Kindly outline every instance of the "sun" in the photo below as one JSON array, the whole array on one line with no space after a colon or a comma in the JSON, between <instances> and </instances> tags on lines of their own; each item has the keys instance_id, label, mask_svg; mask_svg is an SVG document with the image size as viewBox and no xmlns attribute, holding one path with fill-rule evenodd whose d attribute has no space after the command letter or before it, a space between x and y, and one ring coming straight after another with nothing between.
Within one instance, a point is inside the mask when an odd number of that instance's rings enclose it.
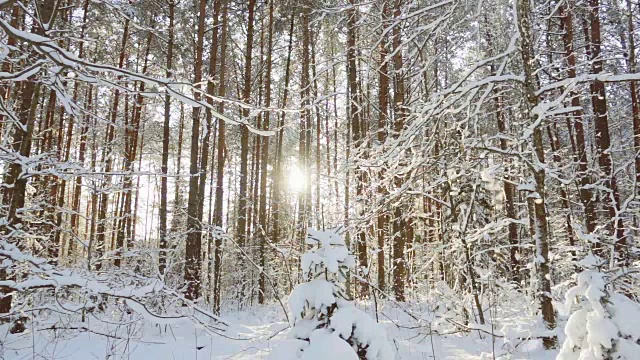
<instances>
[{"instance_id":1,"label":"sun","mask_svg":"<svg viewBox=\"0 0 640 360\"><path fill-rule=\"evenodd\" d=\"M301 169L295 164L290 167L288 177L289 189L295 192L299 192L303 190L305 185L305 176Z\"/></svg>"}]
</instances>

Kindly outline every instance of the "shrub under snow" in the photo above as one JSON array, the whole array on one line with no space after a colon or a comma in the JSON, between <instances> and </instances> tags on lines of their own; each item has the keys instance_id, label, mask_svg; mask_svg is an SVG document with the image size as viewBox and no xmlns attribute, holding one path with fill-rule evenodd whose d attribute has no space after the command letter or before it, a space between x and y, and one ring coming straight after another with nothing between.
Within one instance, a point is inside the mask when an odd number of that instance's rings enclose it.
<instances>
[{"instance_id":1,"label":"shrub under snow","mask_svg":"<svg viewBox=\"0 0 640 360\"><path fill-rule=\"evenodd\" d=\"M589 360L612 359L627 360L638 359L640 355L640 305L617 293L612 293L608 288L608 280L606 275L596 270L587 269L579 274L577 280L577 285L566 293L567 308L577 301L578 310L572 313L565 327L565 333L567 337L556 360Z\"/></svg>"},{"instance_id":2,"label":"shrub under snow","mask_svg":"<svg viewBox=\"0 0 640 360\"><path fill-rule=\"evenodd\" d=\"M289 299L289 307L293 315L294 326L289 333L289 339L270 354L271 360L314 360L332 359L349 360L392 360L394 355L384 330L378 323L365 313L354 306L348 299L341 282L345 280L346 271L355 266L355 260L349 253L342 238L334 232L310 230L306 242L310 245L320 245L317 249L311 250L302 256L301 263L307 282L299 285L293 290Z\"/></svg>"}]
</instances>

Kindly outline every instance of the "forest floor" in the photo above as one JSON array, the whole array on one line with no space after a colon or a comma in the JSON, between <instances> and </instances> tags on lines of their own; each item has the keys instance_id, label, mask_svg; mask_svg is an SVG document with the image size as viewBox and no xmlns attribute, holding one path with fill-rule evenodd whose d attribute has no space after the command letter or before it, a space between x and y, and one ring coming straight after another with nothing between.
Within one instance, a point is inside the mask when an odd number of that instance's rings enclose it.
<instances>
[{"instance_id":1,"label":"forest floor","mask_svg":"<svg viewBox=\"0 0 640 360\"><path fill-rule=\"evenodd\" d=\"M89 315L85 323L65 324L66 328L84 326L92 331L50 330L53 319L30 322L25 333L14 335L8 334L4 324L0 329L0 359L65 359L74 360L107 359L201 360L210 359L266 359L270 351L286 338L289 327L282 308L277 305L253 306L247 309L223 314L223 318L230 324L224 336L207 333L204 329L185 319L166 325L154 324L133 312L130 318L113 325ZM500 325L501 331L496 324L492 337L491 325L472 331L462 332L439 319L428 322L429 315L416 304L406 306L413 316L419 315L420 320L408 315L393 304L388 303L378 309L378 318L385 328L396 354L396 360L413 359L530 359L535 360L554 359L557 351L544 351L539 340L522 340L528 327L536 327L535 322L522 315L527 312L514 306L511 313L502 312L504 316L518 314L510 318L496 319L495 323ZM372 303L359 303L360 307L365 309L373 316L377 316ZM429 326L436 329L441 335L429 335ZM60 321L55 327L61 328Z\"/></svg>"}]
</instances>

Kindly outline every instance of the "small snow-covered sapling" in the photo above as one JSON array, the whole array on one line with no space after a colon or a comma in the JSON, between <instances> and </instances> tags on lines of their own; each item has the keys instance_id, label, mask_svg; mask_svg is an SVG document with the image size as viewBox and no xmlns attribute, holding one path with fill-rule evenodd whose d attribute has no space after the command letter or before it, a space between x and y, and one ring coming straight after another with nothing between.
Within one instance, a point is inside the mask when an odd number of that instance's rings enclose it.
<instances>
[{"instance_id":1,"label":"small snow-covered sapling","mask_svg":"<svg viewBox=\"0 0 640 360\"><path fill-rule=\"evenodd\" d=\"M395 357L382 326L366 313L356 307L349 301L342 283L346 280L346 272L355 266L355 259L349 252L341 236L334 231L317 231L309 228L306 244L315 246L301 257L301 264L306 282L296 286L289 298L289 308L293 315L294 325L288 335L289 339L274 350L269 358L273 360L311 360L330 359L353 360L391 360Z\"/></svg>"}]
</instances>

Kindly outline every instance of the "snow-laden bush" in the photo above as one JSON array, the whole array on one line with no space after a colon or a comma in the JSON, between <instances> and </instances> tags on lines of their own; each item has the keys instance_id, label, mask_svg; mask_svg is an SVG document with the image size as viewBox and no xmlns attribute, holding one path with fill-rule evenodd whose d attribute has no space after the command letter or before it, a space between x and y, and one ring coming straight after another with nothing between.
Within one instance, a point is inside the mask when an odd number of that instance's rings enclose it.
<instances>
[{"instance_id":1,"label":"snow-laden bush","mask_svg":"<svg viewBox=\"0 0 640 360\"><path fill-rule=\"evenodd\" d=\"M569 290L566 295L566 306L570 309L574 304L577 309L571 315L565 327L565 333L567 337L556 360L589 360L612 359L627 360L638 359L640 355L640 304L634 302L623 295L613 292L609 285L608 275L594 269L594 255L590 256L582 262L585 268L577 277L577 285Z\"/></svg>"},{"instance_id":2,"label":"snow-laden bush","mask_svg":"<svg viewBox=\"0 0 640 360\"><path fill-rule=\"evenodd\" d=\"M289 339L270 354L271 360L319 360L323 359L348 360L392 360L394 356L383 327L365 313L357 308L349 301L342 283L346 278L346 271L355 266L355 260L348 250L342 238L334 232L310 230L306 243L310 245L320 245L317 249L311 250L302 256L301 262L306 282L299 285L292 292L289 299L289 307L293 315L294 326L289 333Z\"/></svg>"}]
</instances>

